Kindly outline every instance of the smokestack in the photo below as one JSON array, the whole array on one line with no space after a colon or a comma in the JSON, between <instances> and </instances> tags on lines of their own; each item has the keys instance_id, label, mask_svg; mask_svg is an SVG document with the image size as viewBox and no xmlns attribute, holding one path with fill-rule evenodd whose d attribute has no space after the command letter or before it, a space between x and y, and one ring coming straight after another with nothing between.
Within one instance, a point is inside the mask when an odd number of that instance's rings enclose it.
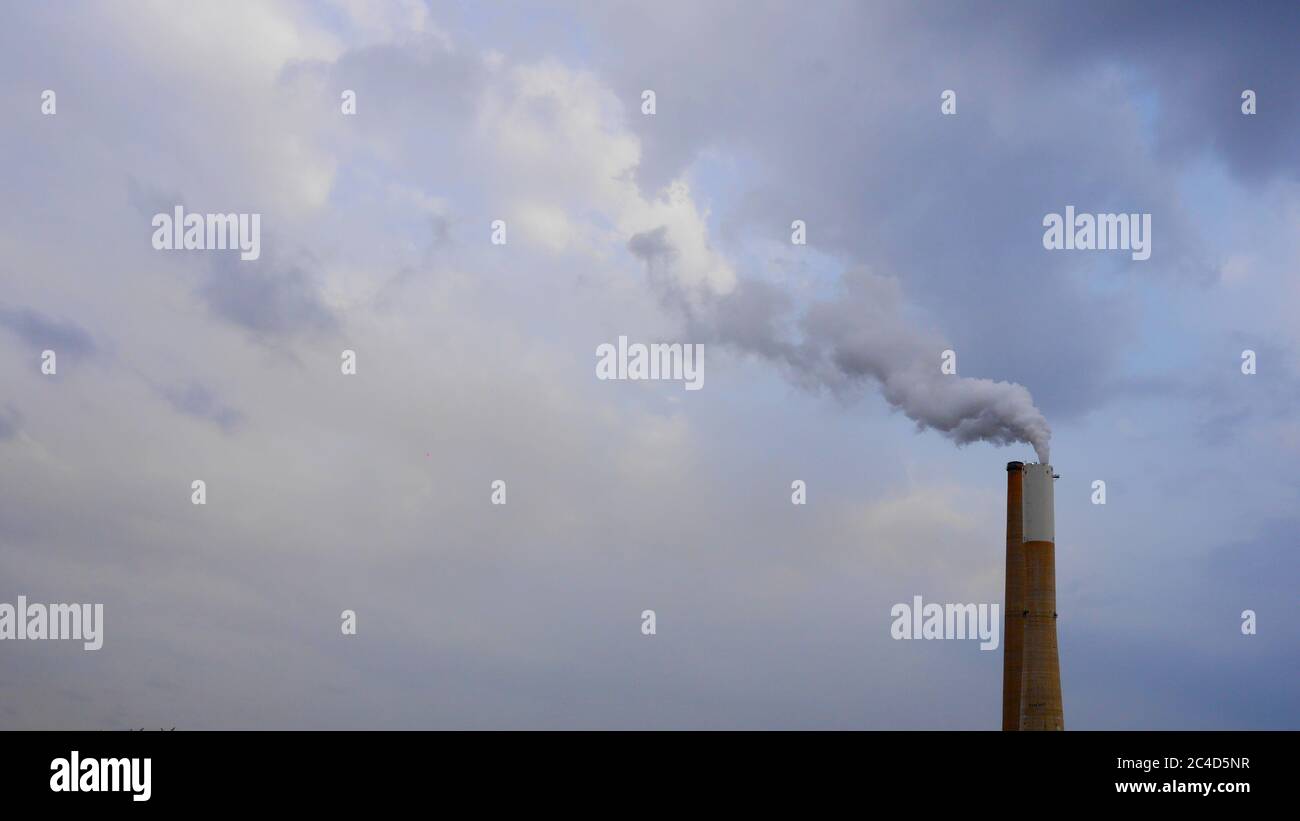
<instances>
[{"instance_id":1,"label":"smokestack","mask_svg":"<svg viewBox=\"0 0 1300 821\"><path fill-rule=\"evenodd\" d=\"M1002 730L1013 731L1020 729L1020 713L1025 597L1025 570L1023 536L1022 485L1024 463L1015 461L1007 463L1007 509L1003 647Z\"/></svg>"},{"instance_id":2,"label":"smokestack","mask_svg":"<svg viewBox=\"0 0 1300 821\"><path fill-rule=\"evenodd\" d=\"M1052 466L1045 464L1031 464L1024 467L1023 492L1023 528L1024 606L1020 712L1020 730L1064 730L1060 682L1056 622L1054 502Z\"/></svg>"}]
</instances>

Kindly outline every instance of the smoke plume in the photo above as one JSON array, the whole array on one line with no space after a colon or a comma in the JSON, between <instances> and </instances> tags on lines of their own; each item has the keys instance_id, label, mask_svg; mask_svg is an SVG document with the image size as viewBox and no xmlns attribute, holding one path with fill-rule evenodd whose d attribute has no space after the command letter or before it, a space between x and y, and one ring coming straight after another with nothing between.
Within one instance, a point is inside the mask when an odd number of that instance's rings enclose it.
<instances>
[{"instance_id":1,"label":"smoke plume","mask_svg":"<svg viewBox=\"0 0 1300 821\"><path fill-rule=\"evenodd\" d=\"M763 280L740 280L732 290L722 295L704 286L686 285L676 270L679 257L667 237L666 226L632 236L627 248L645 263L650 282L664 304L684 315L692 340L725 345L777 364L794 383L811 390L827 390L839 396L847 396L869 381L878 382L885 400L922 428L938 430L959 445L980 441L1003 445L1025 442L1033 447L1040 462L1049 463L1050 428L1024 385L940 373L941 352L950 347L911 316L896 280L861 269L852 269L842 276L843 297L799 307L787 291Z\"/></svg>"}]
</instances>

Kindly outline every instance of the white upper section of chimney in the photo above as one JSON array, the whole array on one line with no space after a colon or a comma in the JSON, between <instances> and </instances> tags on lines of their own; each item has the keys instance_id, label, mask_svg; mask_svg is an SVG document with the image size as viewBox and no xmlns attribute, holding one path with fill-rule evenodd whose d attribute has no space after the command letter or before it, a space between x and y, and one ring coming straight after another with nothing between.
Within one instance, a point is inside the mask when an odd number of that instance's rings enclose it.
<instances>
[{"instance_id":1,"label":"white upper section of chimney","mask_svg":"<svg viewBox=\"0 0 1300 821\"><path fill-rule=\"evenodd\" d=\"M1040 541L1055 542L1054 516L1053 468L1048 464L1027 464L1024 468L1023 491L1023 542Z\"/></svg>"}]
</instances>

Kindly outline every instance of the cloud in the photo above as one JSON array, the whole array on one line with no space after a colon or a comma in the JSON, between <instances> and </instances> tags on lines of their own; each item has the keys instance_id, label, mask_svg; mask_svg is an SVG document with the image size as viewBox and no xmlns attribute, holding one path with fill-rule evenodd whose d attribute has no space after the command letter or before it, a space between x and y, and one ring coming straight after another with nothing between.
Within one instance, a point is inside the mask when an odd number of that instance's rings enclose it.
<instances>
[{"instance_id":1,"label":"cloud","mask_svg":"<svg viewBox=\"0 0 1300 821\"><path fill-rule=\"evenodd\" d=\"M1300 66L1292 35L1300 25L1300 9L1290 4L1269 5L1266 9L1243 9L1228 5L1209 6L1197 15L1174 15L1169 4L1147 4L1136 8L1123 3L1101 3L1084 15L1069 13L1066 8L1032 4L999 7L991 12L1024 38L1041 45L1037 59L1042 63L1087 66L1119 61L1132 67L1141 84L1150 90L1161 115L1153 121L1160 151L1176 161L1192 160L1202 152L1212 153L1242 180L1253 186L1274 179L1300 179L1300 162L1292 136L1300 129L1300 91L1292 80ZM1242 115L1242 91L1256 91L1258 105L1256 115Z\"/></svg>"},{"instance_id":2,"label":"cloud","mask_svg":"<svg viewBox=\"0 0 1300 821\"><path fill-rule=\"evenodd\" d=\"M59 355L88 356L96 354L99 349L91 335L76 323L69 320L56 320L32 309L11 307L0 305L0 325L16 335L23 343L36 350L52 349Z\"/></svg>"},{"instance_id":3,"label":"cloud","mask_svg":"<svg viewBox=\"0 0 1300 821\"><path fill-rule=\"evenodd\" d=\"M191 382L183 385L174 385L162 388L159 393L177 412L213 423L225 433L232 433L244 420L244 415L239 411L219 401L213 393L203 385Z\"/></svg>"},{"instance_id":4,"label":"cloud","mask_svg":"<svg viewBox=\"0 0 1300 821\"><path fill-rule=\"evenodd\" d=\"M263 258L256 261L242 261L236 252L222 253L211 263L197 293L214 315L265 339L285 338L303 334L331 333L339 328L339 320L321 298L317 284L307 270L296 264L282 264L264 250Z\"/></svg>"},{"instance_id":5,"label":"cloud","mask_svg":"<svg viewBox=\"0 0 1300 821\"><path fill-rule=\"evenodd\" d=\"M0 408L0 441L11 439L16 435L20 427L22 419L21 414L10 404L6 403L4 407Z\"/></svg>"},{"instance_id":6,"label":"cloud","mask_svg":"<svg viewBox=\"0 0 1300 821\"><path fill-rule=\"evenodd\" d=\"M864 266L902 281L911 300L933 318L974 373L1026 385L1049 418L1073 421L1115 397L1109 386L1125 367L1124 352L1140 334L1139 309L1116 290L1142 280L1213 282L1214 263L1193 227L1179 186L1180 168L1153 149L1140 86L1120 68L1102 61L1062 61L1054 54L1021 47L1016 38L1045 16L1062 23L1061 13L1022 9L1032 22L996 27L982 10L958 6L938 16L911 6L845 3L815 14L792 14L774 5L764 13L739 13L736 6L602 6L582 13L599 32L593 60L628 97L652 87L660 100L655 116L630 115L626 123L642 143L637 179L651 193L688 169L718 176L731 208L724 223L732 246L787 242L793 218L807 222L809 246L844 267ZM1067 206L1154 213L1154 258L1145 268L1107 256L1046 252L1040 244L1042 216ZM950 87L958 92L958 115L941 116L939 94ZM756 48L768 57L752 60Z\"/></svg>"}]
</instances>

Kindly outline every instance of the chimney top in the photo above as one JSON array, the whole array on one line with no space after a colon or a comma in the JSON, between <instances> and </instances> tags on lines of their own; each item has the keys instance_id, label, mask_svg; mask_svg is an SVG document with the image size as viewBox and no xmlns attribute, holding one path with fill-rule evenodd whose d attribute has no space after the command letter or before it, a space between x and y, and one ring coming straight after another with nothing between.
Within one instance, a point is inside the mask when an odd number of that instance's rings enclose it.
<instances>
[{"instance_id":1,"label":"chimney top","mask_svg":"<svg viewBox=\"0 0 1300 821\"><path fill-rule=\"evenodd\" d=\"M1017 461L1012 461L1007 463L1006 468L1007 472L1020 471L1023 469L1024 463Z\"/></svg>"}]
</instances>

